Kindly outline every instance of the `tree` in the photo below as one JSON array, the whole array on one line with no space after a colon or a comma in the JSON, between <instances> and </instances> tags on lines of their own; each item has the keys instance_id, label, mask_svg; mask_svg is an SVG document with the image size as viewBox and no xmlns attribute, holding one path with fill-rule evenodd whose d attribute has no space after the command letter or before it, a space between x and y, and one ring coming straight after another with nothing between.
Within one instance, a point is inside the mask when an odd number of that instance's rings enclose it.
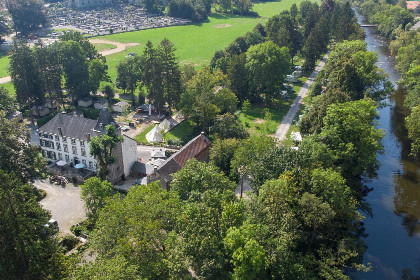
<instances>
[{"instance_id":1,"label":"tree","mask_svg":"<svg viewBox=\"0 0 420 280\"><path fill-rule=\"evenodd\" d=\"M110 78L107 73L107 65L102 61L98 59L94 59L89 61L89 90L94 94L96 94L100 86L100 82L103 81L110 82Z\"/></svg>"},{"instance_id":2,"label":"tree","mask_svg":"<svg viewBox=\"0 0 420 280\"><path fill-rule=\"evenodd\" d=\"M85 56L88 60L98 59L104 63L106 62L106 61L105 57L98 53L98 52L93 44L89 42L89 41L81 32L71 30L64 33L64 34L60 36L60 41L74 41L78 43L81 47Z\"/></svg>"},{"instance_id":3,"label":"tree","mask_svg":"<svg viewBox=\"0 0 420 280\"><path fill-rule=\"evenodd\" d=\"M102 89L101 92L106 96L109 101L111 101L115 96L115 90L113 86L108 84L109 85L105 85Z\"/></svg>"},{"instance_id":4,"label":"tree","mask_svg":"<svg viewBox=\"0 0 420 280\"><path fill-rule=\"evenodd\" d=\"M115 163L115 157L112 152L116 145L123 140L122 136L118 135L116 128L112 125L106 125L104 134L97 136L92 138L90 142L90 152L98 161L99 167L98 174L102 181L106 180L106 178L108 171L107 169L109 164Z\"/></svg>"},{"instance_id":5,"label":"tree","mask_svg":"<svg viewBox=\"0 0 420 280\"><path fill-rule=\"evenodd\" d=\"M211 133L216 137L222 139L232 138L243 139L247 137L249 133L247 133L234 115L230 113L227 113L219 116L216 116L214 120L214 124L211 128Z\"/></svg>"},{"instance_id":6,"label":"tree","mask_svg":"<svg viewBox=\"0 0 420 280\"><path fill-rule=\"evenodd\" d=\"M160 113L165 103L164 99L163 70L162 57L162 53L160 49L154 47L152 43L149 40L146 44L146 47L142 56L141 55L142 73L142 80L148 91L149 97L154 103L160 115Z\"/></svg>"},{"instance_id":7,"label":"tree","mask_svg":"<svg viewBox=\"0 0 420 280\"><path fill-rule=\"evenodd\" d=\"M110 198L113 193L113 188L112 184L107 181L101 181L98 177L94 177L87 179L81 187L81 198L84 200L88 218L93 221L96 221L100 210L104 207L107 199Z\"/></svg>"},{"instance_id":8,"label":"tree","mask_svg":"<svg viewBox=\"0 0 420 280\"><path fill-rule=\"evenodd\" d=\"M60 52L60 56L63 69L65 83L64 84L67 91L70 95L73 101L78 98L85 96L89 94L89 64L84 51L79 43L75 41L70 40L68 41L63 41L59 43Z\"/></svg>"},{"instance_id":9,"label":"tree","mask_svg":"<svg viewBox=\"0 0 420 280\"><path fill-rule=\"evenodd\" d=\"M408 135L411 141L412 141L411 148L411 154L414 155L418 155L420 150L420 105L416 106L418 107L414 107L411 113L406 119L406 124L408 131Z\"/></svg>"},{"instance_id":10,"label":"tree","mask_svg":"<svg viewBox=\"0 0 420 280\"><path fill-rule=\"evenodd\" d=\"M175 228L177 219L180 215L180 202L176 192L163 190L160 185L156 183L131 187L125 199L117 196L110 200L99 214L95 229L90 235L93 248L98 255L99 268L104 257L108 259L112 256L122 261L122 265L130 268L132 273L135 266L137 279L169 279L168 265L173 262L168 251L173 237L172 232Z\"/></svg>"},{"instance_id":11,"label":"tree","mask_svg":"<svg viewBox=\"0 0 420 280\"><path fill-rule=\"evenodd\" d=\"M291 70L291 58L287 47L280 48L270 41L250 47L247 53L246 65L249 75L249 79L252 91L257 95L263 93L265 96L266 103L270 103L273 98L277 96L280 87L283 83L286 76Z\"/></svg>"},{"instance_id":12,"label":"tree","mask_svg":"<svg viewBox=\"0 0 420 280\"><path fill-rule=\"evenodd\" d=\"M227 77L219 71L210 72L209 68L202 68L188 83L186 91L181 96L180 106L185 116L196 118L203 131L208 131L210 124L219 113L233 112L236 108L237 100L236 96L228 89L227 90L228 81Z\"/></svg>"},{"instance_id":13,"label":"tree","mask_svg":"<svg viewBox=\"0 0 420 280\"><path fill-rule=\"evenodd\" d=\"M5 87L0 87L0 111L4 111L7 114L12 112L16 109L15 100L10 94L7 89L3 88Z\"/></svg>"},{"instance_id":14,"label":"tree","mask_svg":"<svg viewBox=\"0 0 420 280\"><path fill-rule=\"evenodd\" d=\"M137 273L137 267L134 265L129 263L123 256L119 255L115 255L109 258L107 257L101 257L97 258L94 262L89 262L81 266L78 266L74 274L75 274L73 279L78 280L92 279L103 280L113 279L134 280L141 280L141 278Z\"/></svg>"},{"instance_id":15,"label":"tree","mask_svg":"<svg viewBox=\"0 0 420 280\"><path fill-rule=\"evenodd\" d=\"M230 0L221 0L220 3L221 8L223 9L226 14L229 10L233 9L232 8L232 1Z\"/></svg>"},{"instance_id":16,"label":"tree","mask_svg":"<svg viewBox=\"0 0 420 280\"><path fill-rule=\"evenodd\" d=\"M247 98L249 90L248 74L246 66L246 53L238 55L235 55L230 58L227 68L227 75L230 81L230 88L236 95L241 102Z\"/></svg>"},{"instance_id":17,"label":"tree","mask_svg":"<svg viewBox=\"0 0 420 280\"><path fill-rule=\"evenodd\" d=\"M30 133L25 125L21 124L13 120L10 121L4 118L4 114L0 111L0 133L1 137L0 146L1 153L0 154L0 170L1 170L9 174L14 173L13 177L18 177L20 181L25 183L33 180L39 177L46 172L46 162L40 155L36 146L31 144L30 137Z\"/></svg>"},{"instance_id":18,"label":"tree","mask_svg":"<svg viewBox=\"0 0 420 280\"><path fill-rule=\"evenodd\" d=\"M127 89L131 94L133 105L135 100L134 92L138 86L138 85L141 80L142 76L140 65L140 60L137 56L133 56L119 62L117 66L117 71L116 84L117 88L124 89L124 93Z\"/></svg>"},{"instance_id":19,"label":"tree","mask_svg":"<svg viewBox=\"0 0 420 280\"><path fill-rule=\"evenodd\" d=\"M159 46L162 56L162 62L163 80L164 78L163 85L164 95L165 99L169 106L168 110L170 115L172 113L171 109L177 105L180 99L181 91L182 87L181 80L181 73L178 62L176 61L174 44L167 39L165 37L161 42Z\"/></svg>"},{"instance_id":20,"label":"tree","mask_svg":"<svg viewBox=\"0 0 420 280\"><path fill-rule=\"evenodd\" d=\"M234 0L234 5L237 9L239 13L239 14L243 14L243 15L248 13L252 8L253 4L250 0Z\"/></svg>"},{"instance_id":21,"label":"tree","mask_svg":"<svg viewBox=\"0 0 420 280\"><path fill-rule=\"evenodd\" d=\"M62 277L61 272L63 269L56 236L58 230L53 227L46 227L51 216L48 211L42 208L38 203L33 186L26 185L19 177L14 175L13 172L7 174L3 168L0 172L0 221L1 225L0 230L0 279L24 279L58 279Z\"/></svg>"},{"instance_id":22,"label":"tree","mask_svg":"<svg viewBox=\"0 0 420 280\"><path fill-rule=\"evenodd\" d=\"M377 168L378 168L377 153L383 151L382 142L383 132L379 129L375 128L377 113L374 104L371 100L367 99L339 104L333 104L328 108L324 121L324 126L320 134L320 138L332 152L336 165L340 166L343 177L347 180L348 184L354 185L355 180L360 180L362 176L369 178L375 177Z\"/></svg>"},{"instance_id":23,"label":"tree","mask_svg":"<svg viewBox=\"0 0 420 280\"><path fill-rule=\"evenodd\" d=\"M36 61L36 65L38 72L39 77L41 84L41 89L44 94L49 97L51 104L55 100L62 98L62 75L63 73L60 58L60 52L59 48L57 44L53 44L46 47L42 46L34 49L34 56Z\"/></svg>"},{"instance_id":24,"label":"tree","mask_svg":"<svg viewBox=\"0 0 420 280\"><path fill-rule=\"evenodd\" d=\"M43 92L36 61L32 50L27 46L23 44L18 46L16 43L16 50L14 54L10 57L10 73L13 84L15 88L18 103L22 106L27 106L33 103L36 105L42 105L45 97Z\"/></svg>"},{"instance_id":25,"label":"tree","mask_svg":"<svg viewBox=\"0 0 420 280\"><path fill-rule=\"evenodd\" d=\"M190 159L182 169L173 175L173 179L171 183L171 190L178 192L180 199L184 200L193 199L197 199L201 200L197 195L209 190L222 193L225 191L233 192L235 185L222 173L214 166L209 164L200 162L194 159Z\"/></svg>"},{"instance_id":26,"label":"tree","mask_svg":"<svg viewBox=\"0 0 420 280\"><path fill-rule=\"evenodd\" d=\"M15 121L10 121L4 118L4 114L0 111L0 148L1 152L0 157L0 225L0 279L61 279L65 269L61 263L64 257L59 253L58 244L56 237L57 231L54 227L45 227L51 217L48 211L44 210L37 202L41 197L38 191L29 183L46 172L46 163L39 154L38 148L30 143L30 134L26 126Z\"/></svg>"},{"instance_id":27,"label":"tree","mask_svg":"<svg viewBox=\"0 0 420 280\"><path fill-rule=\"evenodd\" d=\"M216 139L213 143L210 154L210 162L215 166L219 168L228 177L230 176L231 168L231 162L233 158L234 154L240 143L237 139L233 138L234 139Z\"/></svg>"},{"instance_id":28,"label":"tree","mask_svg":"<svg viewBox=\"0 0 420 280\"><path fill-rule=\"evenodd\" d=\"M43 2L36 0L6 0L6 7L11 15L15 31L26 32L35 29L39 28L40 25L45 25L47 21L46 15L44 9Z\"/></svg>"}]
</instances>

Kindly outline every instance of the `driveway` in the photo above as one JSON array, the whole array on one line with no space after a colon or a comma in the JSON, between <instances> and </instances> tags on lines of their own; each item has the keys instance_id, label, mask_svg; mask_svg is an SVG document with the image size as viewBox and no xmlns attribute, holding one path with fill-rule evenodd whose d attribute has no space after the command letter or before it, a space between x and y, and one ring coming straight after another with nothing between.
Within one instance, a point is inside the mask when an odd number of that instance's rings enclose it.
<instances>
[{"instance_id":1,"label":"driveway","mask_svg":"<svg viewBox=\"0 0 420 280\"><path fill-rule=\"evenodd\" d=\"M70 227L75 224L82 221L86 218L84 207L84 202L80 197L81 187L76 187L72 184L68 184L64 189L61 186L49 184L48 180L37 180L34 185L38 188L46 191L47 195L40 203L43 207L51 212L52 218L58 222L60 233L65 234L70 233Z\"/></svg>"},{"instance_id":2,"label":"driveway","mask_svg":"<svg viewBox=\"0 0 420 280\"><path fill-rule=\"evenodd\" d=\"M286 139L287 134L294 119L304 98L307 94L311 85L315 81L318 74L324 66L328 58L330 51L328 51L315 69L311 75L304 84L298 93L298 94L286 115L283 119L281 123L278 127L276 131L275 136L280 142Z\"/></svg>"}]
</instances>

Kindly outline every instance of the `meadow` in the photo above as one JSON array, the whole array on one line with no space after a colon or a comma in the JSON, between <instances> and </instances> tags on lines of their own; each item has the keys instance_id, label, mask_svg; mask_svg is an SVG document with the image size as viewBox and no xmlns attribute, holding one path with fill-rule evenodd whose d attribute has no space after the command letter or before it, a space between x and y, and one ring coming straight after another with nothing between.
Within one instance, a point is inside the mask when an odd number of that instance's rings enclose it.
<instances>
[{"instance_id":1,"label":"meadow","mask_svg":"<svg viewBox=\"0 0 420 280\"><path fill-rule=\"evenodd\" d=\"M3 77L9 76L8 72L9 62L9 56L6 55L2 52L0 52L0 78Z\"/></svg>"}]
</instances>

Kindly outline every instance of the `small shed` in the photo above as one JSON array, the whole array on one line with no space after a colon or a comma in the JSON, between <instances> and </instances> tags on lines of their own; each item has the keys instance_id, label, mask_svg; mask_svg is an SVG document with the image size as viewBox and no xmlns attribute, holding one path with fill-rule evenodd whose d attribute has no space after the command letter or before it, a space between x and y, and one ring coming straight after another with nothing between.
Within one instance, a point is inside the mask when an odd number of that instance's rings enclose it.
<instances>
[{"instance_id":1,"label":"small shed","mask_svg":"<svg viewBox=\"0 0 420 280\"><path fill-rule=\"evenodd\" d=\"M5 119L12 120L17 120L18 122L22 122L23 120L22 112L18 111L17 111L10 113L5 116L7 118Z\"/></svg>"},{"instance_id":2,"label":"small shed","mask_svg":"<svg viewBox=\"0 0 420 280\"><path fill-rule=\"evenodd\" d=\"M121 101L117 103L112 106L114 111L117 112L122 113L124 111L129 109L130 108L130 104L127 102L125 101Z\"/></svg>"},{"instance_id":3,"label":"small shed","mask_svg":"<svg viewBox=\"0 0 420 280\"><path fill-rule=\"evenodd\" d=\"M97 101L94 104L94 108L99 109L103 108L107 108L109 104L108 102L109 101L105 99L101 99Z\"/></svg>"},{"instance_id":4,"label":"small shed","mask_svg":"<svg viewBox=\"0 0 420 280\"><path fill-rule=\"evenodd\" d=\"M45 107L46 107L50 109L55 109L59 107L59 104L57 100L52 100L52 102L50 98L46 98L48 99L45 99Z\"/></svg>"},{"instance_id":5,"label":"small shed","mask_svg":"<svg viewBox=\"0 0 420 280\"><path fill-rule=\"evenodd\" d=\"M49 114L50 111L49 108L48 108L44 106L38 106L38 110L36 106L33 106L31 110L32 115L40 117L42 117L48 114ZM39 116L38 114L39 111Z\"/></svg>"},{"instance_id":6,"label":"small shed","mask_svg":"<svg viewBox=\"0 0 420 280\"><path fill-rule=\"evenodd\" d=\"M83 107L87 107L91 106L93 102L92 103L92 98L88 96L87 96L85 97L84 97L78 100L78 106Z\"/></svg>"}]
</instances>

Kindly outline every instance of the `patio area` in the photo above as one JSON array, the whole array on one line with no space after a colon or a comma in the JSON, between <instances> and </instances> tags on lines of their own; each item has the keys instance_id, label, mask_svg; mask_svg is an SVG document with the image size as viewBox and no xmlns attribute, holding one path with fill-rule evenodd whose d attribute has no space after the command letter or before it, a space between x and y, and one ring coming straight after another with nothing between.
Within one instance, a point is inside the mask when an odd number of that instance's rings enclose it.
<instances>
[{"instance_id":1,"label":"patio area","mask_svg":"<svg viewBox=\"0 0 420 280\"><path fill-rule=\"evenodd\" d=\"M95 176L96 173L90 170L84 168L80 168L78 169L74 167L72 167L67 164L63 166L59 166L55 163L48 166L48 171L53 175L65 176L71 183L73 177L75 177L79 183L80 182L84 181L87 179L93 176Z\"/></svg>"}]
</instances>

